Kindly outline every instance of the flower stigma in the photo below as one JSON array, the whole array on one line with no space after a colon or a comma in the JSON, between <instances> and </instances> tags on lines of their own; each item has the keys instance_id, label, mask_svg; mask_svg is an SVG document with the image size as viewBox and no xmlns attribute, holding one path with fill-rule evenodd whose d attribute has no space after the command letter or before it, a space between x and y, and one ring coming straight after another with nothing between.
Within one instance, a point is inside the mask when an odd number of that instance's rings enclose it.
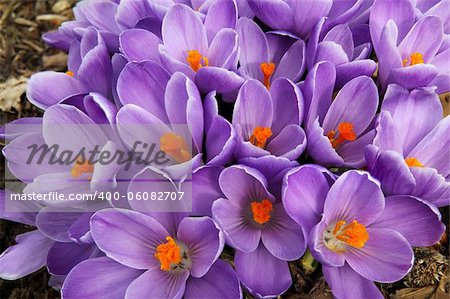
<instances>
[{"instance_id":1,"label":"flower stigma","mask_svg":"<svg viewBox=\"0 0 450 299\"><path fill-rule=\"evenodd\" d=\"M92 174L94 170L94 165L92 164L87 160L81 157L79 157L76 161L71 170L71 173L72 177L78 178L79 177L83 174L88 173L86 174ZM87 178L91 181L91 175Z\"/></svg>"},{"instance_id":2,"label":"flower stigma","mask_svg":"<svg viewBox=\"0 0 450 299\"><path fill-rule=\"evenodd\" d=\"M192 69L196 72L202 67L204 66L208 66L209 64L208 58L204 56L201 55L199 51L195 50L189 50L188 53L187 59L186 59Z\"/></svg>"},{"instance_id":3,"label":"flower stigma","mask_svg":"<svg viewBox=\"0 0 450 299\"><path fill-rule=\"evenodd\" d=\"M333 148L337 148L342 145L343 142L348 141L352 141L356 140L356 135L353 130L353 126L351 123L347 122L341 122L338 126L338 134L333 130L328 133L327 136L331 143Z\"/></svg>"},{"instance_id":4,"label":"flower stigma","mask_svg":"<svg viewBox=\"0 0 450 299\"><path fill-rule=\"evenodd\" d=\"M261 202L255 201L251 202L251 208L253 219L256 223L263 224L269 221L271 217L270 213L271 213L273 209L273 205L272 202L267 199L263 199Z\"/></svg>"},{"instance_id":5,"label":"flower stigma","mask_svg":"<svg viewBox=\"0 0 450 299\"><path fill-rule=\"evenodd\" d=\"M264 62L260 64L261 71L263 72L264 78L263 84L265 85L267 89L270 89L270 79L273 74L275 70L275 64L272 62Z\"/></svg>"},{"instance_id":6,"label":"flower stigma","mask_svg":"<svg viewBox=\"0 0 450 299\"><path fill-rule=\"evenodd\" d=\"M402 60L403 67L412 66L418 64L423 64L424 62L423 56L422 54L418 52L415 52L410 55L410 56Z\"/></svg>"},{"instance_id":7,"label":"flower stigma","mask_svg":"<svg viewBox=\"0 0 450 299\"><path fill-rule=\"evenodd\" d=\"M160 150L164 152L178 162L181 163L188 161L192 158L188 150L185 142L183 137L174 133L170 132L165 134L161 136L160 141Z\"/></svg>"},{"instance_id":8,"label":"flower stigma","mask_svg":"<svg viewBox=\"0 0 450 299\"><path fill-rule=\"evenodd\" d=\"M424 165L417 159L413 157L408 157L404 159L406 160L405 161L409 168L410 167L424 167Z\"/></svg>"},{"instance_id":9,"label":"flower stigma","mask_svg":"<svg viewBox=\"0 0 450 299\"><path fill-rule=\"evenodd\" d=\"M272 132L270 128L268 127L262 127L258 126L253 130L253 134L250 136L249 141L254 145L261 148L265 148L267 140L272 136Z\"/></svg>"},{"instance_id":10,"label":"flower stigma","mask_svg":"<svg viewBox=\"0 0 450 299\"><path fill-rule=\"evenodd\" d=\"M344 220L340 220L335 223L331 225L326 229L325 229L323 237L325 245L331 250L340 253L346 251L347 245L355 248L362 248L369 239L369 235L364 225L355 220L348 224Z\"/></svg>"},{"instance_id":11,"label":"flower stigma","mask_svg":"<svg viewBox=\"0 0 450 299\"><path fill-rule=\"evenodd\" d=\"M156 259L160 262L160 269L164 271L168 271L172 269L174 265L180 264L182 259L181 247L177 245L174 239L169 236L165 238L167 242L162 244L158 245L156 249L156 253L154 255Z\"/></svg>"}]
</instances>

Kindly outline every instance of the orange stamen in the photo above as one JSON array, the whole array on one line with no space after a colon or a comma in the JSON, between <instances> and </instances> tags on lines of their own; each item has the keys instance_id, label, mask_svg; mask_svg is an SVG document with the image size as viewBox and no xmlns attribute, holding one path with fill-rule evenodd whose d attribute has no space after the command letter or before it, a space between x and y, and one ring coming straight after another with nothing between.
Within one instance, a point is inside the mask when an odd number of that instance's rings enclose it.
<instances>
[{"instance_id":1,"label":"orange stamen","mask_svg":"<svg viewBox=\"0 0 450 299\"><path fill-rule=\"evenodd\" d=\"M340 220L336 224L333 234L337 234L336 239L346 243L351 246L357 248L362 248L369 239L369 235L364 225L359 223L355 220L349 224L343 227L345 225L345 221Z\"/></svg>"},{"instance_id":2,"label":"orange stamen","mask_svg":"<svg viewBox=\"0 0 450 299\"><path fill-rule=\"evenodd\" d=\"M164 271L169 271L172 264L177 264L181 262L181 249L176 243L172 237L166 237L167 242L162 244L158 245L156 249L156 253L154 255L156 259L160 261L160 269Z\"/></svg>"},{"instance_id":3,"label":"orange stamen","mask_svg":"<svg viewBox=\"0 0 450 299\"><path fill-rule=\"evenodd\" d=\"M408 157L404 159L406 160L405 161L409 168L410 167L424 167L424 165L417 159L413 157Z\"/></svg>"},{"instance_id":4,"label":"orange stamen","mask_svg":"<svg viewBox=\"0 0 450 299\"><path fill-rule=\"evenodd\" d=\"M339 134L336 139L336 132L333 130L328 133L327 136L331 143L334 149L338 147L345 141L352 141L356 140L356 135L353 130L353 125L347 122L343 122L338 125L338 128Z\"/></svg>"},{"instance_id":5,"label":"orange stamen","mask_svg":"<svg viewBox=\"0 0 450 299\"><path fill-rule=\"evenodd\" d=\"M253 133L250 137L249 140L252 144L261 148L264 148L268 139L272 136L272 132L270 128L266 127L261 127L257 126L253 131Z\"/></svg>"},{"instance_id":6,"label":"orange stamen","mask_svg":"<svg viewBox=\"0 0 450 299\"><path fill-rule=\"evenodd\" d=\"M94 170L94 165L92 164L87 160L80 157L79 157L75 163L71 170L71 175L76 178L80 177L82 174L87 173L92 174ZM87 178L90 180L91 178L92 177Z\"/></svg>"},{"instance_id":7,"label":"orange stamen","mask_svg":"<svg viewBox=\"0 0 450 299\"><path fill-rule=\"evenodd\" d=\"M272 202L267 199L263 199L261 203L256 201L251 202L251 209L253 216L253 220L259 224L263 224L270 220L271 216L270 214L273 209L273 205Z\"/></svg>"},{"instance_id":8,"label":"orange stamen","mask_svg":"<svg viewBox=\"0 0 450 299\"><path fill-rule=\"evenodd\" d=\"M270 89L270 79L274 72L275 68L275 64L272 62L264 62L260 64L261 71L262 71L264 76L264 80L263 84L265 85L267 89Z\"/></svg>"},{"instance_id":9,"label":"orange stamen","mask_svg":"<svg viewBox=\"0 0 450 299\"><path fill-rule=\"evenodd\" d=\"M164 152L170 156L178 162L181 163L185 162L191 159L192 157L190 153L187 148L186 144L182 136L180 136L174 133L165 133L160 139L160 150Z\"/></svg>"},{"instance_id":10,"label":"orange stamen","mask_svg":"<svg viewBox=\"0 0 450 299\"><path fill-rule=\"evenodd\" d=\"M407 58L403 59L402 63L403 65L403 67L416 65L417 64L423 64L424 62L423 56L422 54L418 52L414 52Z\"/></svg>"},{"instance_id":11,"label":"orange stamen","mask_svg":"<svg viewBox=\"0 0 450 299\"><path fill-rule=\"evenodd\" d=\"M204 66L208 66L209 64L208 58L205 58L207 57L201 55L199 51L195 50L189 50L188 53L187 59L186 59L192 69L196 72L202 67ZM203 65L202 63L203 61Z\"/></svg>"},{"instance_id":12,"label":"orange stamen","mask_svg":"<svg viewBox=\"0 0 450 299\"><path fill-rule=\"evenodd\" d=\"M74 73L71 71L67 71L64 73L72 77L74 76Z\"/></svg>"}]
</instances>

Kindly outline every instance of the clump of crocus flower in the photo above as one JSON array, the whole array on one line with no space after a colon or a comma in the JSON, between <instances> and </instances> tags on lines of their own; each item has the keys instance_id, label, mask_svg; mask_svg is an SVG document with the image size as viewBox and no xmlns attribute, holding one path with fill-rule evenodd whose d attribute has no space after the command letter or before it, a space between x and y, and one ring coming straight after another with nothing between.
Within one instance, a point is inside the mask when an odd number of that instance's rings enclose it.
<instances>
[{"instance_id":1,"label":"clump of crocus flower","mask_svg":"<svg viewBox=\"0 0 450 299\"><path fill-rule=\"evenodd\" d=\"M9 210L9 190L0 193L0 218L34 226L33 231L18 235L15 244L0 254L0 278L16 280L45 266L52 276L48 284L60 290L63 298L242 298L246 296L269 298L296 291L290 266L305 255L303 262L322 265L310 270L323 275L336 298L383 298L377 284L400 281L415 263L412 248L437 244L445 230L439 209L450 203L450 116L444 117L439 95L450 91L449 1L377 0L373 1L305 0L221 0L215 1L81 0L74 8L75 20L63 23L57 31L43 35L47 43L68 52L67 72L46 71L32 75L27 86L28 101L45 110L43 117L20 118L1 130L0 135L7 143L3 150L10 173L24 185L23 194L48 192L96 194L100 191L122 195L156 191L181 192L192 201L182 210L154 211L149 201L124 199L95 205L59 204L30 201L17 203L18 211ZM42 146L56 144L68 151L80 147L133 152L136 142L154 145L172 164L162 167L134 164L130 169L78 158L65 165L51 164L48 157L37 163L28 161L27 149L32 145ZM55 134L51 127L66 128ZM96 129L84 130L85 124Z\"/></svg>"}]
</instances>

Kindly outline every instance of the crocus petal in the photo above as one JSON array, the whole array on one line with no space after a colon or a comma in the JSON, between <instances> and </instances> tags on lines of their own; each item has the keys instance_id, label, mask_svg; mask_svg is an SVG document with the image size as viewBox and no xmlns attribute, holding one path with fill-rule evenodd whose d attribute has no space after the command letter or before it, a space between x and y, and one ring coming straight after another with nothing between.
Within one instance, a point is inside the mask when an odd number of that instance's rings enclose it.
<instances>
[{"instance_id":1,"label":"crocus petal","mask_svg":"<svg viewBox=\"0 0 450 299\"><path fill-rule=\"evenodd\" d=\"M190 274L194 277L199 278L205 275L220 255L224 246L224 237L222 231L217 226L211 218L207 217L194 218L184 218L180 223L177 235L179 240L183 241L187 246L189 251L189 255L192 262L192 266L190 269Z\"/></svg>"},{"instance_id":2,"label":"crocus petal","mask_svg":"<svg viewBox=\"0 0 450 299\"><path fill-rule=\"evenodd\" d=\"M79 67L77 76L81 84L83 84L85 89L93 92L97 92L106 96L111 96L112 78L112 66L110 57L106 46L100 34L96 33L97 37L95 46L85 54Z\"/></svg>"},{"instance_id":3,"label":"crocus petal","mask_svg":"<svg viewBox=\"0 0 450 299\"><path fill-rule=\"evenodd\" d=\"M347 261L351 268L366 279L385 283L398 281L402 278L409 272L413 265L414 257L413 252L408 242L400 233L390 229L370 228L366 228L369 235L369 239L362 248L349 248L344 254Z\"/></svg>"},{"instance_id":4,"label":"crocus petal","mask_svg":"<svg viewBox=\"0 0 450 299\"><path fill-rule=\"evenodd\" d=\"M68 230L73 223L80 217L81 213L59 212L47 207L40 211L36 218L36 225L43 234L49 238L56 241L61 242L72 242L68 235Z\"/></svg>"},{"instance_id":5,"label":"crocus petal","mask_svg":"<svg viewBox=\"0 0 450 299\"><path fill-rule=\"evenodd\" d=\"M106 257L99 257L87 260L75 266L66 278L61 292L63 297L71 299L80 298L119 299L123 299L128 285L144 272L124 266Z\"/></svg>"},{"instance_id":6,"label":"crocus petal","mask_svg":"<svg viewBox=\"0 0 450 299\"><path fill-rule=\"evenodd\" d=\"M341 46L343 51L345 52L349 60L353 59L354 44L351 30L350 29L347 24L342 24L334 27L327 33L323 39L323 41L330 41L335 43Z\"/></svg>"},{"instance_id":7,"label":"crocus petal","mask_svg":"<svg viewBox=\"0 0 450 299\"><path fill-rule=\"evenodd\" d=\"M379 46L380 47L377 51L378 61L379 59L378 68L378 78L381 86L385 89L388 82L391 70L398 68L402 68L402 60L399 52L397 47L398 29L396 25L393 20L389 20L386 25L383 29L381 35Z\"/></svg>"},{"instance_id":8,"label":"crocus petal","mask_svg":"<svg viewBox=\"0 0 450 299\"><path fill-rule=\"evenodd\" d=\"M159 53L158 46L161 42L158 36L149 31L141 29L131 29L123 32L120 36L120 47L123 54L127 57L129 61L133 61L152 60L159 63Z\"/></svg>"},{"instance_id":9,"label":"crocus petal","mask_svg":"<svg viewBox=\"0 0 450 299\"><path fill-rule=\"evenodd\" d=\"M271 140L267 146L267 150L271 152L272 154L290 159L291 160L295 160L302 154L306 147L306 136L302 128L298 125L291 124L287 126L276 136Z\"/></svg>"},{"instance_id":10,"label":"crocus petal","mask_svg":"<svg viewBox=\"0 0 450 299\"><path fill-rule=\"evenodd\" d=\"M204 24L209 42L211 42L219 31L224 28L230 28L234 29L238 18L238 14L237 7L235 1L228 0L230 1L213 1L210 6L206 15L205 19Z\"/></svg>"},{"instance_id":11,"label":"crocus petal","mask_svg":"<svg viewBox=\"0 0 450 299\"><path fill-rule=\"evenodd\" d=\"M320 221L321 216L325 199L330 187L327 181L322 169L308 165L304 165L289 171L285 176L283 180L283 191L282 200L287 213L293 219L300 225L304 231L305 235L309 235L309 231Z\"/></svg>"},{"instance_id":12,"label":"crocus petal","mask_svg":"<svg viewBox=\"0 0 450 299\"><path fill-rule=\"evenodd\" d=\"M270 127L272 122L273 113L272 102L270 95L265 86L256 80L248 80L242 86L240 90L234 107L232 124L241 126L244 140L247 140L253 133L253 131L257 126L262 127Z\"/></svg>"},{"instance_id":13,"label":"crocus petal","mask_svg":"<svg viewBox=\"0 0 450 299\"><path fill-rule=\"evenodd\" d=\"M192 177L192 187L193 191L192 204L192 208L194 215L202 215L211 216L211 210L213 202L218 199L223 197L223 193L221 191L218 183L218 179L223 167L219 166L203 166L193 172Z\"/></svg>"},{"instance_id":14,"label":"crocus petal","mask_svg":"<svg viewBox=\"0 0 450 299\"><path fill-rule=\"evenodd\" d=\"M203 137L204 121L201 97L194 83L188 77L181 73L175 73L168 81L165 94L165 109L170 123L173 124L187 125L193 140L194 145L198 152L201 152Z\"/></svg>"},{"instance_id":15,"label":"crocus petal","mask_svg":"<svg viewBox=\"0 0 450 299\"><path fill-rule=\"evenodd\" d=\"M212 206L212 215L226 235L227 243L231 243L229 245L241 251L250 252L256 249L260 241L261 231L251 226L246 220L245 211L235 206L228 200L222 198L215 201Z\"/></svg>"},{"instance_id":16,"label":"crocus petal","mask_svg":"<svg viewBox=\"0 0 450 299\"><path fill-rule=\"evenodd\" d=\"M213 121L206 135L205 149L206 153L207 164L212 165L225 165L232 157L236 144L237 140L236 131L234 127L224 118L220 116L216 116Z\"/></svg>"},{"instance_id":17,"label":"crocus petal","mask_svg":"<svg viewBox=\"0 0 450 299\"><path fill-rule=\"evenodd\" d=\"M416 184L415 189L411 194L435 206L439 207L446 206L450 205L450 182L445 179L442 175L438 173L435 169L426 167L425 168L417 167L411 168L411 172L415 178Z\"/></svg>"},{"instance_id":18,"label":"crocus petal","mask_svg":"<svg viewBox=\"0 0 450 299\"><path fill-rule=\"evenodd\" d=\"M366 163L364 156L364 149L367 145L371 144L375 136L375 130L371 130L352 142L345 144L341 147L338 150L339 155L344 159L345 165L351 167L355 168L359 168L363 167Z\"/></svg>"},{"instance_id":19,"label":"crocus petal","mask_svg":"<svg viewBox=\"0 0 450 299\"><path fill-rule=\"evenodd\" d=\"M302 92L305 100L306 122L305 124L307 129L311 126L318 116L318 123L322 123L323 120L330 106L336 77L335 67L330 62L322 62L315 65L312 70L308 74L303 85Z\"/></svg>"},{"instance_id":20,"label":"crocus petal","mask_svg":"<svg viewBox=\"0 0 450 299\"><path fill-rule=\"evenodd\" d=\"M378 47L383 43L380 39L381 34L384 27L389 20L391 20L396 23L399 29L399 40L403 39L409 31L415 21L414 14L414 9L410 1L406 0L395 1L383 0L376 0L371 8L370 17L370 31L372 40L377 53L378 51Z\"/></svg>"},{"instance_id":21,"label":"crocus petal","mask_svg":"<svg viewBox=\"0 0 450 299\"><path fill-rule=\"evenodd\" d=\"M252 78L262 82L264 80L260 65L265 62L269 62L269 52L267 39L262 31L254 21L247 18L240 18L237 24L238 39L240 51L239 57L239 61L246 74Z\"/></svg>"},{"instance_id":22,"label":"crocus petal","mask_svg":"<svg viewBox=\"0 0 450 299\"><path fill-rule=\"evenodd\" d=\"M267 190L267 180L258 170L242 165L234 165L223 170L219 178L219 184L222 191L226 198L230 200L232 204L238 207L246 207L250 200L261 200L265 198L274 201L273 197Z\"/></svg>"},{"instance_id":23,"label":"crocus petal","mask_svg":"<svg viewBox=\"0 0 450 299\"><path fill-rule=\"evenodd\" d=\"M236 32L232 29L225 28L225 29L220 30L211 43L208 53L209 65L219 67L226 69L235 68L237 64L238 44L238 37ZM220 1L218 3L222 3L225 1Z\"/></svg>"},{"instance_id":24,"label":"crocus petal","mask_svg":"<svg viewBox=\"0 0 450 299\"><path fill-rule=\"evenodd\" d=\"M327 16L331 8L332 4L332 0L325 0L317 2L306 0L299 0L291 3L292 11L293 9L295 31L299 37L303 38L307 38L311 29L322 17Z\"/></svg>"},{"instance_id":25,"label":"crocus petal","mask_svg":"<svg viewBox=\"0 0 450 299\"><path fill-rule=\"evenodd\" d=\"M414 197L405 195L399 195L395 196L390 196L386 198L386 203L384 211L381 215L371 226L372 227L391 229L395 230L402 234L412 246L422 247L431 246L437 243L440 239L445 231L445 226L440 220L440 214L438 210L421 201Z\"/></svg>"},{"instance_id":26,"label":"crocus petal","mask_svg":"<svg viewBox=\"0 0 450 299\"><path fill-rule=\"evenodd\" d=\"M58 145L60 150L78 151L82 149L92 149L96 146L102 146L107 142L107 137L101 129L95 122L84 113L75 107L73 106L60 104L48 108L43 117L43 133L46 143L50 146L55 144Z\"/></svg>"},{"instance_id":27,"label":"crocus petal","mask_svg":"<svg viewBox=\"0 0 450 299\"><path fill-rule=\"evenodd\" d=\"M222 68L216 67L210 66L212 67L203 67L198 70L195 77L195 82L199 89L203 93L207 93L214 90L220 93L228 93L236 90L244 83L244 79L232 71L227 70Z\"/></svg>"},{"instance_id":28,"label":"crocus petal","mask_svg":"<svg viewBox=\"0 0 450 299\"><path fill-rule=\"evenodd\" d=\"M280 78L273 81L271 85L270 92L273 104L273 118L274 120L271 127L274 136L278 135L285 127L291 124L299 125L303 122L304 106L304 102L302 94L299 88L291 81L285 78Z\"/></svg>"},{"instance_id":29,"label":"crocus petal","mask_svg":"<svg viewBox=\"0 0 450 299\"><path fill-rule=\"evenodd\" d=\"M187 51L192 50L197 50L200 54L205 55L207 54L208 46L208 41L206 31L200 18L192 9L185 5L178 4L173 6L167 13L164 18L162 25L162 37L165 47L165 49L168 53L179 61L185 62L187 57Z\"/></svg>"},{"instance_id":30,"label":"crocus petal","mask_svg":"<svg viewBox=\"0 0 450 299\"><path fill-rule=\"evenodd\" d=\"M378 120L378 125L376 126L376 130L377 134L373 141L373 145L377 146L381 150L390 150L398 152L398 153L403 154L403 145L401 141L400 134L398 130L390 113L386 111L381 111ZM390 84L389 89L391 86L395 86Z\"/></svg>"},{"instance_id":31,"label":"crocus petal","mask_svg":"<svg viewBox=\"0 0 450 299\"><path fill-rule=\"evenodd\" d=\"M325 217L320 222L312 228L308 236L308 242L310 251L314 258L318 261L323 265L335 267L340 267L344 265L345 261L344 255L340 253L335 252L331 250L325 245L323 235L327 225Z\"/></svg>"},{"instance_id":32,"label":"crocus petal","mask_svg":"<svg viewBox=\"0 0 450 299\"><path fill-rule=\"evenodd\" d=\"M176 273L172 273L160 270L159 267L153 267L137 278L129 285L126 291L125 298L129 299L150 298L173 298L179 299L183 296L187 280L189 276L189 270L184 269Z\"/></svg>"},{"instance_id":33,"label":"crocus petal","mask_svg":"<svg viewBox=\"0 0 450 299\"><path fill-rule=\"evenodd\" d=\"M420 141L420 143L413 149L409 155L410 157L414 157L420 161L424 165L435 169L446 178L450 173L450 163L448 163L448 150L450 147L450 139L448 135L450 128L450 116L447 116L439 122L435 128Z\"/></svg>"},{"instance_id":34,"label":"crocus petal","mask_svg":"<svg viewBox=\"0 0 450 299\"><path fill-rule=\"evenodd\" d=\"M407 57L413 53L417 52L422 54L423 56L424 63L430 63L441 45L444 32L442 24L439 18L431 16L419 20L408 33L399 45L399 50L401 54Z\"/></svg>"},{"instance_id":35,"label":"crocus petal","mask_svg":"<svg viewBox=\"0 0 450 299\"><path fill-rule=\"evenodd\" d=\"M358 60L336 66L336 88L340 88L348 82L354 78L361 76L367 76L371 77L377 68L377 63L370 59L364 59L362 60Z\"/></svg>"},{"instance_id":36,"label":"crocus petal","mask_svg":"<svg viewBox=\"0 0 450 299\"><path fill-rule=\"evenodd\" d=\"M281 191L282 181L285 174L289 170L299 165L297 161L292 161L283 157L279 157L272 155L268 155L261 157L250 157L239 160L239 163L252 167L259 170L267 179L269 184L268 191L276 197L274 198L281 198Z\"/></svg>"},{"instance_id":37,"label":"crocus petal","mask_svg":"<svg viewBox=\"0 0 450 299\"><path fill-rule=\"evenodd\" d=\"M341 46L341 45L331 41L324 41L318 44L315 58L315 62L328 61L332 63L336 66L349 62L349 58Z\"/></svg>"},{"instance_id":38,"label":"crocus petal","mask_svg":"<svg viewBox=\"0 0 450 299\"><path fill-rule=\"evenodd\" d=\"M282 203L275 203L271 214L271 218L266 227L261 232L261 238L262 242L268 251L274 256L282 260L292 261L301 257L305 251L306 247L306 242L300 225L299 225L291 219L284 209Z\"/></svg>"},{"instance_id":39,"label":"crocus petal","mask_svg":"<svg viewBox=\"0 0 450 299\"><path fill-rule=\"evenodd\" d=\"M302 77L304 72L306 63L305 64L306 56L306 49L305 44L303 40L299 39L285 52L277 66L273 75L273 78L277 78L284 77L296 82Z\"/></svg>"},{"instance_id":40,"label":"crocus petal","mask_svg":"<svg viewBox=\"0 0 450 299\"><path fill-rule=\"evenodd\" d=\"M442 106L436 93L428 90L416 89L410 93L403 87L391 83L388 88L382 106L382 110L389 112L392 117L392 121L398 131L398 135L399 141L402 146L405 157L409 154L414 147L421 140L433 129L442 117Z\"/></svg>"},{"instance_id":41,"label":"crocus petal","mask_svg":"<svg viewBox=\"0 0 450 299\"><path fill-rule=\"evenodd\" d=\"M389 82L395 83L403 86L409 89L417 87L427 86L437 75L439 71L434 65L428 64L417 64L412 66L395 69L393 69L389 78Z\"/></svg>"},{"instance_id":42,"label":"crocus petal","mask_svg":"<svg viewBox=\"0 0 450 299\"><path fill-rule=\"evenodd\" d=\"M344 163L343 159L338 154L332 146L330 141L325 135L324 130L320 127L318 117L307 129L307 151L313 159L321 164L326 165L330 165L339 166Z\"/></svg>"},{"instance_id":43,"label":"crocus petal","mask_svg":"<svg viewBox=\"0 0 450 299\"><path fill-rule=\"evenodd\" d=\"M126 266L138 269L148 269L154 266L159 266L158 260L153 256L157 246L166 242L165 239L170 234L156 220L144 214L132 211L106 209L94 214L91 219L91 225L92 235L99 248L107 254L107 256Z\"/></svg>"},{"instance_id":44,"label":"crocus petal","mask_svg":"<svg viewBox=\"0 0 450 299\"><path fill-rule=\"evenodd\" d=\"M45 109L60 102L66 97L82 92L76 79L66 74L52 71L45 71L33 75L27 83L27 98L35 105L40 108Z\"/></svg>"},{"instance_id":45,"label":"crocus petal","mask_svg":"<svg viewBox=\"0 0 450 299\"><path fill-rule=\"evenodd\" d=\"M369 77L361 76L350 81L342 88L331 105L323 122L323 129L326 134L333 130L337 132L338 125L342 122L348 122L352 124L354 133L358 136L365 131L375 115L378 105L378 92L375 84Z\"/></svg>"},{"instance_id":46,"label":"crocus petal","mask_svg":"<svg viewBox=\"0 0 450 299\"><path fill-rule=\"evenodd\" d=\"M365 298L381 299L385 298L373 282L361 276L356 272L346 263L343 267L336 267L322 266L322 272L335 297L340 298L354 299ZM351 291L350 293L347 286L351 285Z\"/></svg>"},{"instance_id":47,"label":"crocus petal","mask_svg":"<svg viewBox=\"0 0 450 299\"><path fill-rule=\"evenodd\" d=\"M292 8L283 0L248 0L248 3L253 12L259 18L265 23L272 28L284 30L289 30L294 24Z\"/></svg>"},{"instance_id":48,"label":"crocus petal","mask_svg":"<svg viewBox=\"0 0 450 299\"><path fill-rule=\"evenodd\" d=\"M202 298L204 295L212 298L222 298L227 299L242 298L240 285L236 274L231 265L221 260L217 260L203 277L199 278L190 277L187 281L184 296L187 298ZM221 283L217 283L219 280Z\"/></svg>"},{"instance_id":49,"label":"crocus petal","mask_svg":"<svg viewBox=\"0 0 450 299\"><path fill-rule=\"evenodd\" d=\"M67 275L71 270L75 266L81 262L93 256L94 257L100 256L101 252L97 248L95 244L62 243L56 242L49 251L47 258L47 267L50 274L57 275Z\"/></svg>"},{"instance_id":50,"label":"crocus petal","mask_svg":"<svg viewBox=\"0 0 450 299\"><path fill-rule=\"evenodd\" d=\"M5 250L0 256L0 278L7 280L13 280L21 278L38 270L46 264L47 254L54 242L50 239L46 237L37 230L26 233L16 236L16 245L14 245Z\"/></svg>"},{"instance_id":51,"label":"crocus petal","mask_svg":"<svg viewBox=\"0 0 450 299\"><path fill-rule=\"evenodd\" d=\"M384 208L384 196L377 182L367 173L354 170L350 170L341 175L331 187L324 205L324 216L328 223L334 221L343 220L349 223L355 220L365 225L369 225L380 216Z\"/></svg>"},{"instance_id":52,"label":"crocus petal","mask_svg":"<svg viewBox=\"0 0 450 299\"><path fill-rule=\"evenodd\" d=\"M237 274L243 285L254 295L258 297L275 297L280 295L286 291L290 286L292 282L291 274L290 273L288 263L273 256L261 243L253 252L247 253L240 251L236 251L234 260Z\"/></svg>"},{"instance_id":53,"label":"crocus petal","mask_svg":"<svg viewBox=\"0 0 450 299\"><path fill-rule=\"evenodd\" d=\"M161 119L164 123L167 119L164 108L164 93L166 85L169 79L169 74L157 63L150 61L144 61L140 63L131 62L125 66L118 79L117 86L118 95L122 104L135 104L151 112Z\"/></svg>"}]
</instances>

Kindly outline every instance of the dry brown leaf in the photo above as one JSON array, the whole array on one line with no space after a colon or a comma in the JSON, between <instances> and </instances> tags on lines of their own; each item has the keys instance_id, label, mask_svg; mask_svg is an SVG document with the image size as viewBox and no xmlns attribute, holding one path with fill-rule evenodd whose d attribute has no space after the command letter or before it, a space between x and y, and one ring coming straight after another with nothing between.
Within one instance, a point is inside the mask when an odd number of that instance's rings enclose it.
<instances>
[{"instance_id":1,"label":"dry brown leaf","mask_svg":"<svg viewBox=\"0 0 450 299\"><path fill-rule=\"evenodd\" d=\"M427 286L429 287L417 288L406 288L398 290L397 290L395 294L391 295L391 299L426 299L430 297L433 293L435 289L435 286Z\"/></svg>"},{"instance_id":2,"label":"dry brown leaf","mask_svg":"<svg viewBox=\"0 0 450 299\"><path fill-rule=\"evenodd\" d=\"M439 97L443 106L443 115L444 117L448 115L450 115L450 92L447 92L447 93L439 95Z\"/></svg>"},{"instance_id":3,"label":"dry brown leaf","mask_svg":"<svg viewBox=\"0 0 450 299\"><path fill-rule=\"evenodd\" d=\"M20 111L20 98L25 91L26 87L27 78L23 77L17 78L10 78L5 82L0 84L0 111L9 111L13 108Z\"/></svg>"}]
</instances>

